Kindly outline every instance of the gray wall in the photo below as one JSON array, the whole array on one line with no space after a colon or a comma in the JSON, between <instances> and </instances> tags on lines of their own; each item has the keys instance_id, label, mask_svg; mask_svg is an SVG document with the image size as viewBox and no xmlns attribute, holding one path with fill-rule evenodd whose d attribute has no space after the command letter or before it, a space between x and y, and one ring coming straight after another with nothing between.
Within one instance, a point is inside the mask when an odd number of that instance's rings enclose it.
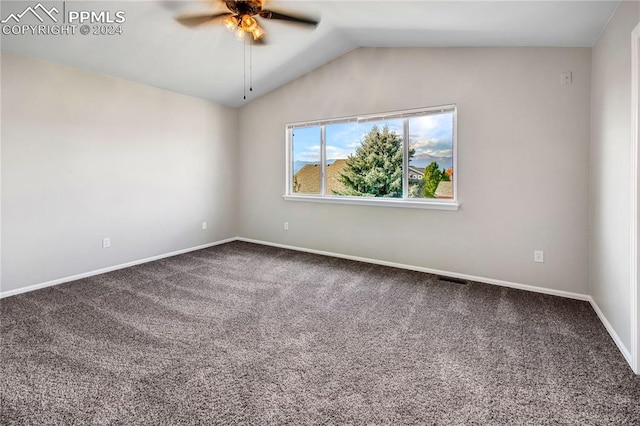
<instances>
[{"instance_id":1,"label":"gray wall","mask_svg":"<svg viewBox=\"0 0 640 426\"><path fill-rule=\"evenodd\" d=\"M41 60L2 53L2 178L2 267L1 290L8 291L119 264L209 243L236 235L237 125L237 110L219 106L206 101ZM112 248L101 249L102 237L111 237ZM201 221L208 221L208 230L201 230Z\"/></svg>"},{"instance_id":2,"label":"gray wall","mask_svg":"<svg viewBox=\"0 0 640 426\"><path fill-rule=\"evenodd\" d=\"M592 57L592 120L590 190L590 293L627 349L631 350L630 273L630 195L631 165L630 161L631 145L631 32L640 21L640 2L622 2L593 50Z\"/></svg>"},{"instance_id":3,"label":"gray wall","mask_svg":"<svg viewBox=\"0 0 640 426\"><path fill-rule=\"evenodd\" d=\"M239 235L248 238L435 269L584 294L588 293L588 188L591 50L587 48L442 48L406 49L360 48L243 107L240 112ZM285 184L285 123L290 122L388 111L452 103L458 104L458 158L459 212L294 202L282 200ZM560 72L573 71L573 84L560 86ZM533 263L533 249L545 250L545 264ZM283 221L289 221L290 231L283 231Z\"/></svg>"}]
</instances>

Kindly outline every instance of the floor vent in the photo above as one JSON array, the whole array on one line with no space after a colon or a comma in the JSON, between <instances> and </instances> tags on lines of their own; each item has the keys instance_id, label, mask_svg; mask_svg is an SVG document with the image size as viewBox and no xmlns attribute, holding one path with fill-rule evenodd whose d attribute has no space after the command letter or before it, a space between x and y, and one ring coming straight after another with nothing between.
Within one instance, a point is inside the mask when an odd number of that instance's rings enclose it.
<instances>
[{"instance_id":1,"label":"floor vent","mask_svg":"<svg viewBox=\"0 0 640 426\"><path fill-rule=\"evenodd\" d=\"M464 285L468 284L468 281L463 279L456 278L444 276L438 276L439 281L444 281L459 284Z\"/></svg>"}]
</instances>

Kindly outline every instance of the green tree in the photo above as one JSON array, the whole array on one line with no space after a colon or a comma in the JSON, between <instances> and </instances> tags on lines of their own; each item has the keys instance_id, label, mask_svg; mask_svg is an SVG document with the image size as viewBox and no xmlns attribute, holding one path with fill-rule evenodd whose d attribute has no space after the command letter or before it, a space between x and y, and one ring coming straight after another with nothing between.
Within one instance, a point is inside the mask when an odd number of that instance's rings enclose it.
<instances>
[{"instance_id":1,"label":"green tree","mask_svg":"<svg viewBox=\"0 0 640 426\"><path fill-rule=\"evenodd\" d=\"M347 158L345 166L338 179L345 188L341 191L333 191L337 195L385 197L402 197L403 142L402 138L386 126L381 130L375 125L367 135L355 152ZM413 157L415 150L410 148L409 159Z\"/></svg>"},{"instance_id":2,"label":"green tree","mask_svg":"<svg viewBox=\"0 0 640 426\"><path fill-rule=\"evenodd\" d=\"M440 170L438 164L435 162L433 162L426 167L423 179L424 184L423 188L423 198L435 198L435 193L438 186L442 178L443 173L446 174L446 172Z\"/></svg>"},{"instance_id":3,"label":"green tree","mask_svg":"<svg viewBox=\"0 0 640 426\"><path fill-rule=\"evenodd\" d=\"M421 198L424 191L424 183L425 183L423 179L420 179L413 183L410 182L409 187L409 197L412 198Z\"/></svg>"},{"instance_id":4,"label":"green tree","mask_svg":"<svg viewBox=\"0 0 640 426\"><path fill-rule=\"evenodd\" d=\"M300 191L300 186L301 186L299 182L298 181L297 176L294 176L293 183L293 192L296 193Z\"/></svg>"}]
</instances>

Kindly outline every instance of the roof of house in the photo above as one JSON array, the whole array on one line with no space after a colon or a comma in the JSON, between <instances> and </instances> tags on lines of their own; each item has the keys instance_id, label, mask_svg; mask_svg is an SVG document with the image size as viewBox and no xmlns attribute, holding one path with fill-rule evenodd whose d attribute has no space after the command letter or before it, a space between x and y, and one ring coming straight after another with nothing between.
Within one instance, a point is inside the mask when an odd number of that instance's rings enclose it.
<instances>
[{"instance_id":1,"label":"roof of house","mask_svg":"<svg viewBox=\"0 0 640 426\"><path fill-rule=\"evenodd\" d=\"M453 198L453 182L451 181L440 181L434 195L435 195L436 198Z\"/></svg>"},{"instance_id":2,"label":"roof of house","mask_svg":"<svg viewBox=\"0 0 640 426\"><path fill-rule=\"evenodd\" d=\"M319 164L307 164L294 175L294 192L304 194L319 194L321 189L321 168ZM336 191L340 191L344 190L344 186L338 180L340 175L346 164L346 159L339 159L326 166L326 184L325 193L330 196Z\"/></svg>"},{"instance_id":3,"label":"roof of house","mask_svg":"<svg viewBox=\"0 0 640 426\"><path fill-rule=\"evenodd\" d=\"M346 165L346 159L338 159L333 163L328 165L326 169L326 194L330 195L334 194L334 191L344 191L344 186L338 179L341 173Z\"/></svg>"}]
</instances>

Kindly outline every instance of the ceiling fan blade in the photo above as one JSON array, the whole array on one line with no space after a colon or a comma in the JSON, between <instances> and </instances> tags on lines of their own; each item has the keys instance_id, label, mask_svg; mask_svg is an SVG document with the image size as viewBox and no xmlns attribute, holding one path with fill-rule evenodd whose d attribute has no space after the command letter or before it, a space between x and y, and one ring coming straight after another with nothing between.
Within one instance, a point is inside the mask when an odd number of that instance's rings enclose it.
<instances>
[{"instance_id":1,"label":"ceiling fan blade","mask_svg":"<svg viewBox=\"0 0 640 426\"><path fill-rule=\"evenodd\" d=\"M223 12L219 13L200 15L194 15L180 16L175 18L177 22L187 27L193 27L201 25L209 22L218 18L224 18L229 16L233 16L233 14L229 12Z\"/></svg>"},{"instance_id":2,"label":"ceiling fan blade","mask_svg":"<svg viewBox=\"0 0 640 426\"><path fill-rule=\"evenodd\" d=\"M264 18L268 19L281 20L302 24L314 26L317 26L319 22L311 18L306 17L289 15L271 11L266 10L262 10L259 15Z\"/></svg>"}]
</instances>

